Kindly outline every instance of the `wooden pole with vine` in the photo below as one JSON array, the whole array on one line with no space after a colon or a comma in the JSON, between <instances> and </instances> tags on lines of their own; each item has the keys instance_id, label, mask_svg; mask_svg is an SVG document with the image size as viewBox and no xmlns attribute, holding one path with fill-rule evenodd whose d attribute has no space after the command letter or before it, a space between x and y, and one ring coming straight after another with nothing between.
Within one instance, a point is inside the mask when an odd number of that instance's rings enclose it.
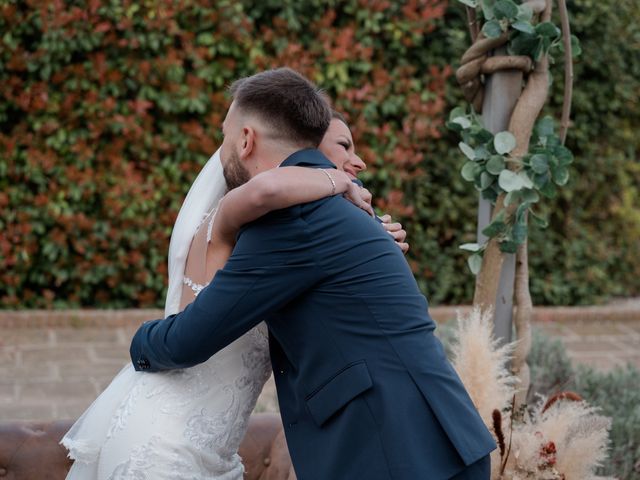
<instances>
[{"instance_id":1,"label":"wooden pole with vine","mask_svg":"<svg viewBox=\"0 0 640 480\"><path fill-rule=\"evenodd\" d=\"M493 208L487 225L483 227L477 243L465 244L461 248L471 251L469 266L477 276L473 304L483 310L490 309L495 312L499 300L513 295L515 306L514 324L517 342L511 369L522 380L518 403L522 403L529 387L529 370L525 360L530 350L532 302L529 289L527 237L530 218L537 219L543 227L546 222L538 217L533 209L541 196L554 197L557 187L568 182L568 166L572 161L571 152L563 146L569 119L572 78L571 66L572 44L577 48L577 40L570 35L568 18L564 0L558 0L563 34L551 21L552 0L527 0L518 5L512 0L458 0L466 6L473 45L464 53L456 77L473 109L468 113L466 109L456 108L450 114L449 127L461 134L460 148L468 160L461 171L464 179L473 183ZM553 119L546 117L536 122L547 100L549 85L549 54L555 47L562 47L565 58L565 104L563 108L560 137L555 134ZM510 255L515 255L515 277L505 286L504 266ZM500 85L490 85L495 90L487 92L484 86L499 78L503 80ZM493 111L480 119L483 108ZM495 91L496 87L502 89L502 97ZM506 71L511 74L504 82ZM506 328L510 334L510 323Z\"/></svg>"}]
</instances>

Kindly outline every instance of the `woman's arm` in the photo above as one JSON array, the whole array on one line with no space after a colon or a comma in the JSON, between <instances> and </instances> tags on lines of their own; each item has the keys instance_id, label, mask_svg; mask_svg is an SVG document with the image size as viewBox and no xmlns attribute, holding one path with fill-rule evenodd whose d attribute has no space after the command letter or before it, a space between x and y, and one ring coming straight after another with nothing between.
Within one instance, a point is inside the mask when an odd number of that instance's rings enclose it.
<instances>
[{"instance_id":1,"label":"woman's arm","mask_svg":"<svg viewBox=\"0 0 640 480\"><path fill-rule=\"evenodd\" d=\"M218 240L232 245L236 234L241 226L254 220L271 211L302 203L306 203L332 195L343 194L356 205L372 215L373 211L370 205L361 196L359 187L353 183L347 174L335 169L316 169L301 167L283 167L266 171L254 177L247 183L231 191L220 201L214 224L214 237L218 236Z\"/></svg>"}]
</instances>

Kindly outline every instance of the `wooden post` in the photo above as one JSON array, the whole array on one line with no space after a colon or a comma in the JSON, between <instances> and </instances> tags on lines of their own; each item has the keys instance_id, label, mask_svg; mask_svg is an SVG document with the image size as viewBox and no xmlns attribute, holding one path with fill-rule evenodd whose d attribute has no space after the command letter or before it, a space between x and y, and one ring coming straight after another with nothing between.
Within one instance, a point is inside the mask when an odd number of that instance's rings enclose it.
<instances>
[{"instance_id":1,"label":"wooden post","mask_svg":"<svg viewBox=\"0 0 640 480\"><path fill-rule=\"evenodd\" d=\"M482 119L485 128L494 134L508 129L509 121L516 103L522 91L523 73L518 70L504 70L487 76L485 83L485 93L483 102ZM510 342L512 337L512 323L515 268L515 254L504 254L504 261L501 273L497 297L495 301L494 324L494 334L502 343ZM479 244L483 243L488 239L481 232L491 222L492 207L490 202L480 197L479 206L477 235ZM495 55L506 55L506 48L500 48L495 51Z\"/></svg>"}]
</instances>

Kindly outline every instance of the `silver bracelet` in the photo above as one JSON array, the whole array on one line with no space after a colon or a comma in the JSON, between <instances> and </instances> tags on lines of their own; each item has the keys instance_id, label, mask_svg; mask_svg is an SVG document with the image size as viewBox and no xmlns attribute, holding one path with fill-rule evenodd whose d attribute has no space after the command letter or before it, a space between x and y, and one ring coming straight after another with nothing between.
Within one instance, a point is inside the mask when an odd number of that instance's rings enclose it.
<instances>
[{"instance_id":1,"label":"silver bracelet","mask_svg":"<svg viewBox=\"0 0 640 480\"><path fill-rule=\"evenodd\" d=\"M336 184L333 178L332 177L326 170L322 169L320 170L328 177L331 182L332 186L332 190L331 194L332 196L336 194Z\"/></svg>"}]
</instances>

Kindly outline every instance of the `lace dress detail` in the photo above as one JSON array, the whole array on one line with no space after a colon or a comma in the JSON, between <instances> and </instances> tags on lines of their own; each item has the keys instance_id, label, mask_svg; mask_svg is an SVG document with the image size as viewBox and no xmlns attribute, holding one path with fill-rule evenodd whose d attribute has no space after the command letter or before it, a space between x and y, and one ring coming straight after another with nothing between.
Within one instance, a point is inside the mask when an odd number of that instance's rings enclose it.
<instances>
[{"instance_id":1,"label":"lace dress detail","mask_svg":"<svg viewBox=\"0 0 640 480\"><path fill-rule=\"evenodd\" d=\"M237 451L260 393L271 372L268 348L268 331L265 324L260 324L203 363L192 368L159 373L136 372L131 364L126 365L65 436L61 442L70 450L70 457L76 459L66 480L242 480L244 469ZM204 217L209 219L207 231L211 229L213 211Z\"/></svg>"}]
</instances>

